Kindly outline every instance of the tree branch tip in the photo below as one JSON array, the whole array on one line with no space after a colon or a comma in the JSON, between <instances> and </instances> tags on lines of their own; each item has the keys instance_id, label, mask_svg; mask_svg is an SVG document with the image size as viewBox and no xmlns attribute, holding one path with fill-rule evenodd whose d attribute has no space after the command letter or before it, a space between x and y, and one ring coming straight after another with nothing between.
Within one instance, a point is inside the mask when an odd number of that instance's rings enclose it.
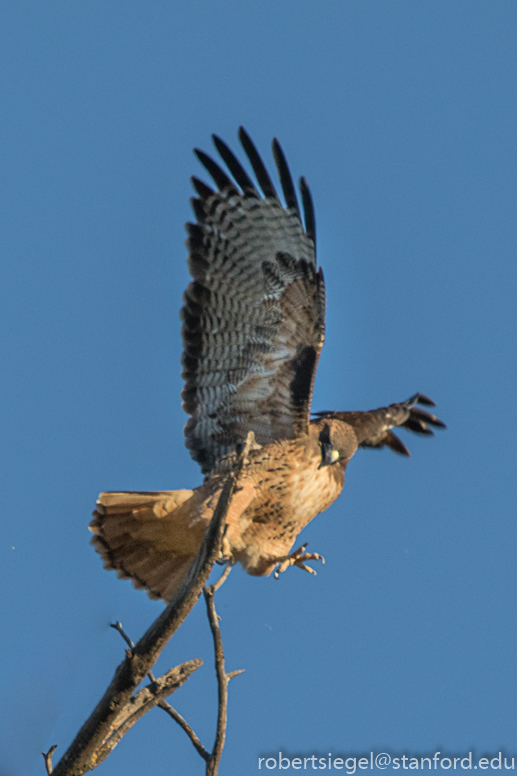
<instances>
[{"instance_id":1,"label":"tree branch tip","mask_svg":"<svg viewBox=\"0 0 517 776\"><path fill-rule=\"evenodd\" d=\"M226 675L228 681L239 675L245 672L245 669L238 669L240 670L235 670L231 672Z\"/></svg>"},{"instance_id":2,"label":"tree branch tip","mask_svg":"<svg viewBox=\"0 0 517 776\"><path fill-rule=\"evenodd\" d=\"M226 567L221 575L217 581L211 585L204 588L207 592L207 595L213 596L220 588L226 581L232 569L235 564L235 560L231 556L227 562Z\"/></svg>"},{"instance_id":3,"label":"tree branch tip","mask_svg":"<svg viewBox=\"0 0 517 776\"><path fill-rule=\"evenodd\" d=\"M52 774L53 770L52 760L52 756L54 752L57 748L57 744L51 746L47 753L43 752L42 753L45 763L47 774L49 776Z\"/></svg>"},{"instance_id":4,"label":"tree branch tip","mask_svg":"<svg viewBox=\"0 0 517 776\"><path fill-rule=\"evenodd\" d=\"M109 625L112 629L116 630L118 633L124 637L124 632L122 624L120 621L115 621Z\"/></svg>"},{"instance_id":5,"label":"tree branch tip","mask_svg":"<svg viewBox=\"0 0 517 776\"><path fill-rule=\"evenodd\" d=\"M121 621L115 621L114 623L110 623L110 627L114 629L119 633L131 650L133 650L135 646L134 642L131 640L124 630ZM127 649L126 652L127 655Z\"/></svg>"}]
</instances>

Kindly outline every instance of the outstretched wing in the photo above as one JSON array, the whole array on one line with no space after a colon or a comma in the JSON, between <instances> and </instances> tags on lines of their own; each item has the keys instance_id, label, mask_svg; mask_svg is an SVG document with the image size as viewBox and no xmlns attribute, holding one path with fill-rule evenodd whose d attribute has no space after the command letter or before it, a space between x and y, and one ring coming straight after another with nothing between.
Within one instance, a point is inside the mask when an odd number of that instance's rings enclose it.
<instances>
[{"instance_id":1,"label":"outstretched wing","mask_svg":"<svg viewBox=\"0 0 517 776\"><path fill-rule=\"evenodd\" d=\"M185 425L186 445L204 473L224 470L224 460L253 430L258 445L307 433L313 384L324 335L325 293L322 271L316 268L314 215L310 192L303 178L300 183L304 217L302 221L292 180L280 144L273 140L273 153L287 206L282 206L263 163L245 130L241 128L238 134L264 197L231 151L216 135L212 138L233 179L228 176L211 158L199 150L195 152L217 185L216 192L196 178L191 179L199 197L191 201L198 223L187 225L188 264L193 280L186 289L182 311L184 352L182 360L185 386L182 392L183 409L192 416Z\"/></svg>"},{"instance_id":2,"label":"outstretched wing","mask_svg":"<svg viewBox=\"0 0 517 776\"><path fill-rule=\"evenodd\" d=\"M325 411L312 414L322 418L333 418L344 421L352 426L356 435L359 447L368 448L381 448L386 446L396 453L406 456L410 455L409 451L406 446L391 429L398 427L403 427L417 434L430 436L434 433L430 427L446 428L445 424L436 416L414 405L437 406L427 395L417 393L405 402L391 404L389 406L363 412L359 411L346 412L332 411Z\"/></svg>"}]
</instances>

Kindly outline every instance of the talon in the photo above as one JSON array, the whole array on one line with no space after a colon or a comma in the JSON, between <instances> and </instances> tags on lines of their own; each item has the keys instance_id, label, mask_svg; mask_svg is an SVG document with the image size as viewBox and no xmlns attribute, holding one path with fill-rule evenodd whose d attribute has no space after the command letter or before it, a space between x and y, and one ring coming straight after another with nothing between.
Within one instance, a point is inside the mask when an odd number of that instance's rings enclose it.
<instances>
[{"instance_id":1,"label":"talon","mask_svg":"<svg viewBox=\"0 0 517 776\"><path fill-rule=\"evenodd\" d=\"M312 574L317 575L317 572L312 568L302 563L296 565L300 568L307 572Z\"/></svg>"},{"instance_id":2,"label":"talon","mask_svg":"<svg viewBox=\"0 0 517 776\"><path fill-rule=\"evenodd\" d=\"M290 566L295 566L309 573L316 575L317 573L313 568L306 565L305 561L314 560L320 560L324 565L325 561L323 556L317 553L310 553L304 552L309 544L306 543L297 549L285 556L276 559L279 563L274 572L275 579L279 579L281 573L282 573Z\"/></svg>"}]
</instances>

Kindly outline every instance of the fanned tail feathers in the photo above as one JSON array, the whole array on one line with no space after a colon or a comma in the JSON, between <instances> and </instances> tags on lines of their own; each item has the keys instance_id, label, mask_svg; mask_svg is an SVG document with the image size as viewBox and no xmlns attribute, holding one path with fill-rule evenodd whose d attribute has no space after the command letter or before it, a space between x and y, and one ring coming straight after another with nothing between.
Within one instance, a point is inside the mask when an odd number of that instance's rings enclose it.
<instances>
[{"instance_id":1,"label":"fanned tail feathers","mask_svg":"<svg viewBox=\"0 0 517 776\"><path fill-rule=\"evenodd\" d=\"M192 519L193 508L196 497L192 489L160 492L115 492L101 493L89 527L94 535L91 542L102 557L105 568L115 570L120 578L130 579L136 588L145 588L151 598L171 599L181 583L199 549L206 527L206 521Z\"/></svg>"}]
</instances>

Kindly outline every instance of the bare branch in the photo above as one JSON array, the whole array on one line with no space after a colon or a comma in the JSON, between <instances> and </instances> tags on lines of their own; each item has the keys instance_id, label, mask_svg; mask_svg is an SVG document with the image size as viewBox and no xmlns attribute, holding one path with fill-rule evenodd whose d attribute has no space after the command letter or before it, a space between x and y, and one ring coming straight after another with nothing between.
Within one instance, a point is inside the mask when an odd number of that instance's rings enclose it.
<instances>
[{"instance_id":1,"label":"bare branch","mask_svg":"<svg viewBox=\"0 0 517 776\"><path fill-rule=\"evenodd\" d=\"M208 762L211 755L210 754L203 745L194 731L178 711L165 701L162 701L157 705L169 714L185 732L188 736L201 757Z\"/></svg>"},{"instance_id":2,"label":"bare branch","mask_svg":"<svg viewBox=\"0 0 517 776\"><path fill-rule=\"evenodd\" d=\"M223 573L222 573L220 577L214 584L210 586L210 590L214 593L222 586L228 577L232 569L235 562L233 558L230 558Z\"/></svg>"},{"instance_id":3,"label":"bare branch","mask_svg":"<svg viewBox=\"0 0 517 776\"><path fill-rule=\"evenodd\" d=\"M99 755L108 740L117 730L117 720L131 701L132 694L145 675L150 671L168 641L181 625L194 606L211 572L214 563L220 554L220 547L226 524L226 517L235 486L254 436L250 431L245 447L238 457L236 465L227 479L197 556L178 591L163 613L156 620L118 667L112 680L104 695L54 770L54 776L80 776L99 765Z\"/></svg>"},{"instance_id":4,"label":"bare branch","mask_svg":"<svg viewBox=\"0 0 517 776\"><path fill-rule=\"evenodd\" d=\"M215 609L214 594L226 580L231 570L230 562L217 582L203 590L207 609L208 618L214 642L215 664L218 687L218 715L216 733L213 749L207 764L206 776L216 776L225 742L227 722L228 688L229 680L244 670L238 670L226 675L224 654L221 633L219 625L219 618Z\"/></svg>"},{"instance_id":5,"label":"bare branch","mask_svg":"<svg viewBox=\"0 0 517 776\"><path fill-rule=\"evenodd\" d=\"M245 672L245 669L237 669L239 670L235 670L227 674L227 679L230 680L239 675Z\"/></svg>"},{"instance_id":6,"label":"bare branch","mask_svg":"<svg viewBox=\"0 0 517 776\"><path fill-rule=\"evenodd\" d=\"M58 745L52 745L47 753L41 752L44 759L47 773L47 776L51 776L53 769L52 760L52 756Z\"/></svg>"},{"instance_id":7,"label":"bare branch","mask_svg":"<svg viewBox=\"0 0 517 776\"><path fill-rule=\"evenodd\" d=\"M110 627L116 630L122 637L131 650L133 650L135 646L134 642L130 638L126 633L120 621L116 621L115 623L110 623Z\"/></svg>"},{"instance_id":8,"label":"bare branch","mask_svg":"<svg viewBox=\"0 0 517 776\"><path fill-rule=\"evenodd\" d=\"M178 711L171 706L166 700L160 700L157 705L169 715L186 733L189 737L193 745L204 760L208 761L210 754L203 745L199 738L194 731ZM117 621L110 626L118 631L130 648L134 648L134 643L126 633L123 628L122 624ZM147 675L151 682L155 682L155 677L150 670Z\"/></svg>"},{"instance_id":9,"label":"bare branch","mask_svg":"<svg viewBox=\"0 0 517 776\"><path fill-rule=\"evenodd\" d=\"M134 724L149 711L159 704L161 700L174 692L188 679L190 675L202 665L202 660L196 659L182 664L170 670L166 674L154 681L153 685L146 686L134 695L114 723L114 732L97 752L95 761L97 766L105 759Z\"/></svg>"},{"instance_id":10,"label":"bare branch","mask_svg":"<svg viewBox=\"0 0 517 776\"><path fill-rule=\"evenodd\" d=\"M211 588L204 588L204 593L208 617L214 642L215 664L218 687L218 715L216 733L213 750L207 765L206 776L213 776L217 774L225 740L227 722L228 682L225 671L224 656L221 634Z\"/></svg>"}]
</instances>

